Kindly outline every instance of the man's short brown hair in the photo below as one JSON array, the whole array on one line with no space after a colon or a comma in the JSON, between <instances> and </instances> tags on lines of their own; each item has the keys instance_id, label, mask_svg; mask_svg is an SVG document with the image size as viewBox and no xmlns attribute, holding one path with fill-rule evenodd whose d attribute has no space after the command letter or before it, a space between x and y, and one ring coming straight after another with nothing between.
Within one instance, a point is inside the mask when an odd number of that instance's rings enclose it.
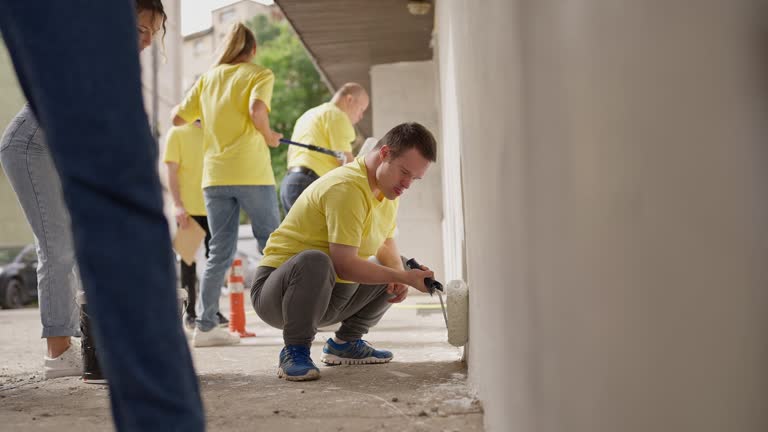
<instances>
[{"instance_id":1,"label":"man's short brown hair","mask_svg":"<svg viewBox=\"0 0 768 432\"><path fill-rule=\"evenodd\" d=\"M426 159L432 162L436 162L437 150L437 144L435 139L431 132L422 125L414 122L400 124L394 127L383 137L379 140L374 149L380 149L383 145L387 145L391 150L391 156L393 159L398 157L410 149L414 148Z\"/></svg>"}]
</instances>

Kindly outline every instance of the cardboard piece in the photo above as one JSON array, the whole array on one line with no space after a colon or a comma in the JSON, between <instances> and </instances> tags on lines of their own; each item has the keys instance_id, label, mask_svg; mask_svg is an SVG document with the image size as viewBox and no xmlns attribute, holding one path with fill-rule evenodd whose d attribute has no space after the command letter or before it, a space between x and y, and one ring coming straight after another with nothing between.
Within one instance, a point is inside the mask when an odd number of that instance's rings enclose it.
<instances>
[{"instance_id":1,"label":"cardboard piece","mask_svg":"<svg viewBox=\"0 0 768 432\"><path fill-rule=\"evenodd\" d=\"M183 229L180 226L173 241L173 247L176 252L186 264L190 265L195 262L195 256L197 251L200 247L206 235L205 230L193 219L189 217L189 223L187 227Z\"/></svg>"}]
</instances>

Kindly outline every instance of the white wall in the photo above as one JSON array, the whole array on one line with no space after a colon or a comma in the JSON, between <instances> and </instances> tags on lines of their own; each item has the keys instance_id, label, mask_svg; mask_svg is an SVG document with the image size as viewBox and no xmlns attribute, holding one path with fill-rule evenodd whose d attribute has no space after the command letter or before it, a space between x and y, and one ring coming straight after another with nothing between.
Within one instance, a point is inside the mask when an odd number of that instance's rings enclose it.
<instances>
[{"instance_id":1,"label":"white wall","mask_svg":"<svg viewBox=\"0 0 768 432\"><path fill-rule=\"evenodd\" d=\"M432 132L438 141L438 162L431 167L424 179L415 182L400 200L397 241L402 254L409 257L416 257L419 262L430 267L436 274L437 280L444 280L442 225L441 151L436 90L436 75L435 64L431 61L376 65L371 68L371 107L373 115L373 130L376 138L382 138L392 127L404 122L419 122Z\"/></svg>"},{"instance_id":2,"label":"white wall","mask_svg":"<svg viewBox=\"0 0 768 432\"><path fill-rule=\"evenodd\" d=\"M456 59L450 21L445 20L446 27L440 34L443 39L433 37L435 61L437 62L440 85L438 110L442 127L441 154L443 201L443 234L444 246L443 253L445 268L445 281L466 280L466 254L465 249L461 154L462 131L460 119L462 114L462 109L459 102L458 86L456 80ZM442 43L445 49L438 47Z\"/></svg>"},{"instance_id":3,"label":"white wall","mask_svg":"<svg viewBox=\"0 0 768 432\"><path fill-rule=\"evenodd\" d=\"M454 187L445 201L446 214L461 215L459 192L463 195L467 282L470 290L470 341L468 355L470 379L477 389L485 407L487 429L496 432L527 432L535 430L529 414L532 405L529 381L533 368L529 358L529 295L526 270L527 264L524 211L525 168L521 121L523 117L520 84L521 77L519 40L511 36L520 28L514 24L520 18L514 1L485 2L481 9L470 1L437 2L436 14L437 44L441 78L440 89L444 123L443 135L457 142L446 146L446 165L461 165L463 189L458 191ZM458 232L451 236L458 242L463 236Z\"/></svg>"},{"instance_id":4,"label":"white wall","mask_svg":"<svg viewBox=\"0 0 768 432\"><path fill-rule=\"evenodd\" d=\"M762 432L768 429L768 265L768 160L764 52L763 16L749 0L682 2L630 2L534 0L488 0L480 7L473 1L436 2L440 77L454 75L455 89L443 77L440 90L443 108L454 99L460 124L443 126L459 135L461 148L444 157L462 161L468 285L471 291L470 375L486 407L486 426L489 431L585 432L710 431Z\"/></svg>"}]
</instances>

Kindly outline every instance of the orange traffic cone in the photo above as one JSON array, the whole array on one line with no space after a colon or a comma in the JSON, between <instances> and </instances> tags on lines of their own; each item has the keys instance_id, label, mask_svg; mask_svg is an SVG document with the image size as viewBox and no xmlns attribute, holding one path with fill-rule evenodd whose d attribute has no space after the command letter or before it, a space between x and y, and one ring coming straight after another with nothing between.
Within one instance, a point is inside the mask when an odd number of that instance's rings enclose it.
<instances>
[{"instance_id":1,"label":"orange traffic cone","mask_svg":"<svg viewBox=\"0 0 768 432\"><path fill-rule=\"evenodd\" d=\"M245 325L244 290L244 279L241 259L235 259L233 262L228 285L230 293L230 317L229 330L239 334L241 338L250 337L254 337L255 333L246 332Z\"/></svg>"}]
</instances>

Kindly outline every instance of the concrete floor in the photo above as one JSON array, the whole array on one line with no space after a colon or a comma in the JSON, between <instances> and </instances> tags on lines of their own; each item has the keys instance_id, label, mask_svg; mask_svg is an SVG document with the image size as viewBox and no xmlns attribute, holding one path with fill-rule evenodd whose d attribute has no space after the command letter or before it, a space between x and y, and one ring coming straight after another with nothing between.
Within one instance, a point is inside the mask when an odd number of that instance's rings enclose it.
<instances>
[{"instance_id":1,"label":"concrete floor","mask_svg":"<svg viewBox=\"0 0 768 432\"><path fill-rule=\"evenodd\" d=\"M366 338L376 346L393 350L396 360L385 365L321 367L321 379L313 382L289 383L276 377L278 353L282 345L280 331L266 326L251 312L247 312L248 330L256 332L257 338L244 339L240 346L194 349L193 354L202 389L209 431L220 431L482 431L482 408L466 385L466 368L460 361L460 350L447 344L442 315L428 296L414 296L405 303L392 308L377 328ZM37 309L30 309L0 312L0 431L97 431L112 430L106 387L84 384L75 377L44 381L40 372L44 344L39 338L40 324ZM318 361L323 341L332 334L324 330L318 337L312 351L314 360ZM222 308L226 309L227 298L222 298Z\"/></svg>"}]
</instances>

